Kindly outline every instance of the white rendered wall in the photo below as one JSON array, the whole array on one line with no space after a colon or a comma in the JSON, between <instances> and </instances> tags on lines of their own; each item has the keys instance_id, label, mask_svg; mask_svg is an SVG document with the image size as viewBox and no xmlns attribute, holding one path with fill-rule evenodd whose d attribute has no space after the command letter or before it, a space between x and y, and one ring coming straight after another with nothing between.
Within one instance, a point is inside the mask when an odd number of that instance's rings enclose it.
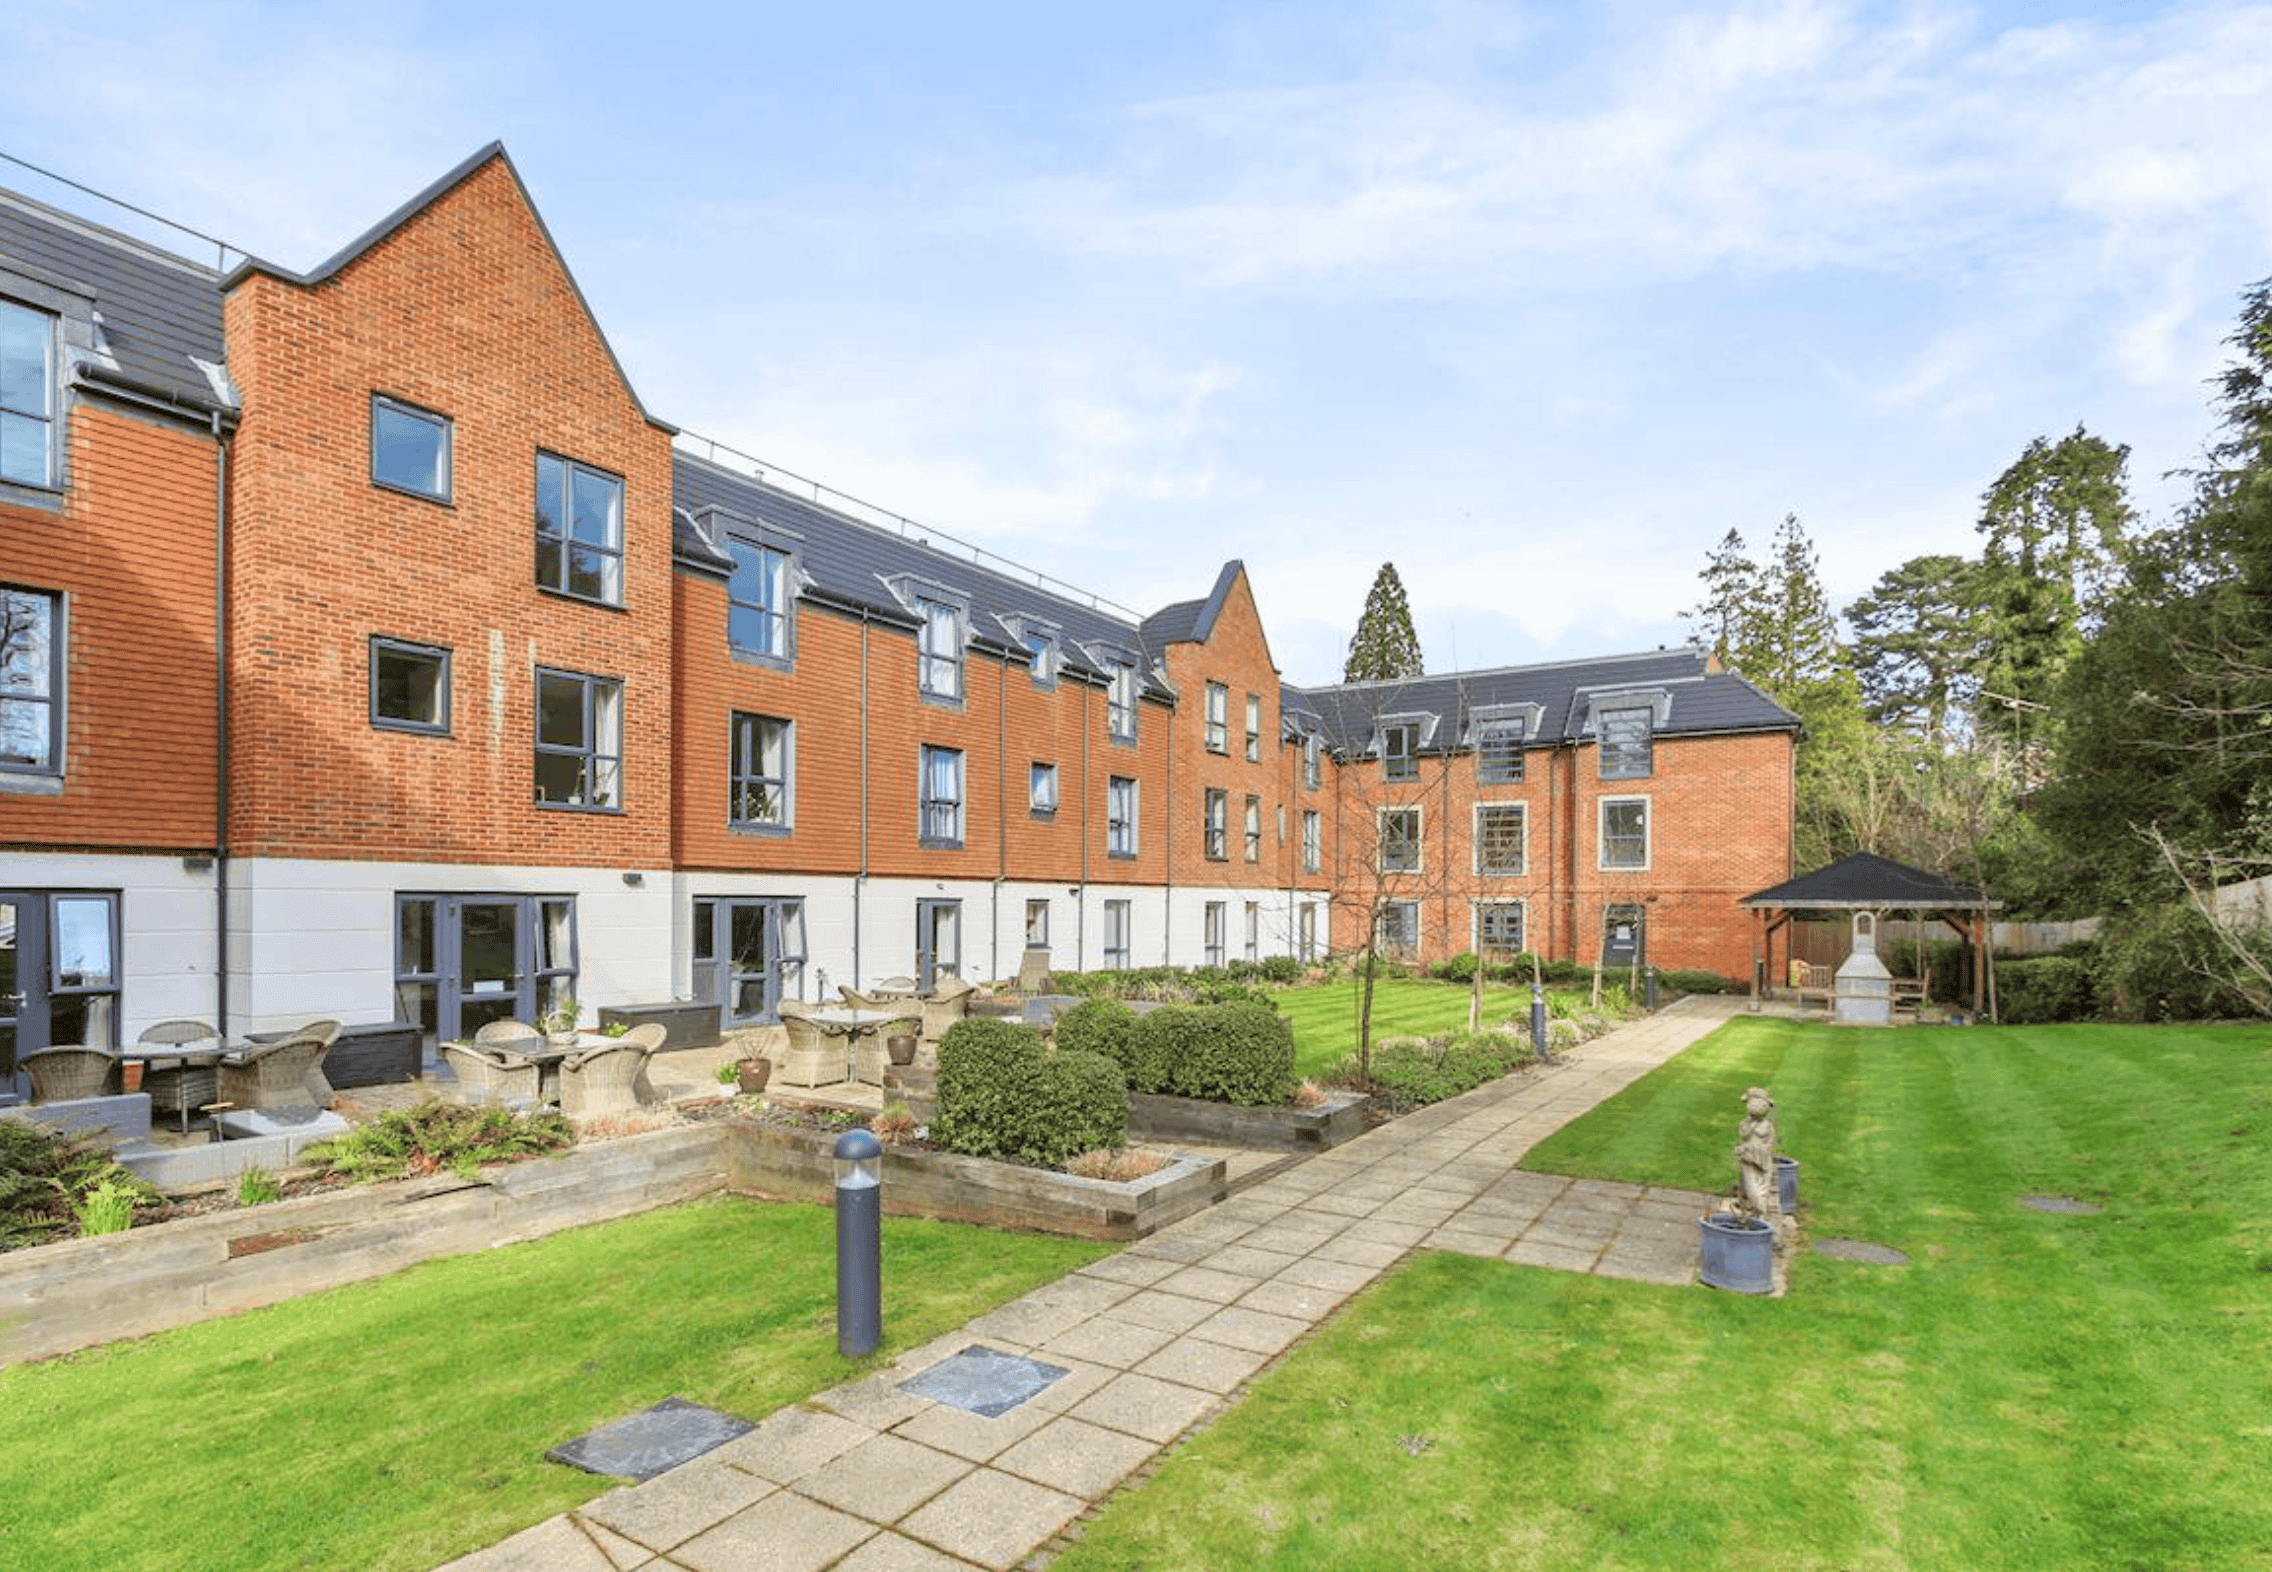
<instances>
[{"instance_id":1,"label":"white rendered wall","mask_svg":"<svg viewBox=\"0 0 2272 1572\"><path fill-rule=\"evenodd\" d=\"M189 871L180 857L108 854L10 853L0 859L0 888L55 893L116 891L120 897L121 954L116 958L120 978L118 1040L130 1044L145 1027L165 1019L188 1018L212 1021L216 1014L215 876L211 869Z\"/></svg>"}]
</instances>

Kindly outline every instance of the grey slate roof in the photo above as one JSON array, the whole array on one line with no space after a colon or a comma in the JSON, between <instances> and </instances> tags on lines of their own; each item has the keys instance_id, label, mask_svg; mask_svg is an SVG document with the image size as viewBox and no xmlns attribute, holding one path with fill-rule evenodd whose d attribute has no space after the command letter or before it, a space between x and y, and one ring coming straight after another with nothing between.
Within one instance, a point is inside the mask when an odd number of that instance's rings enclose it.
<instances>
[{"instance_id":1,"label":"grey slate roof","mask_svg":"<svg viewBox=\"0 0 2272 1572\"><path fill-rule=\"evenodd\" d=\"M70 346L71 374L84 380L119 382L194 412L235 408L236 394L226 379L218 276L214 271L117 232L10 193L0 192L0 265L56 290L92 298L97 331L92 346Z\"/></svg>"},{"instance_id":2,"label":"grey slate roof","mask_svg":"<svg viewBox=\"0 0 2272 1572\"><path fill-rule=\"evenodd\" d=\"M1654 732L1660 736L1688 736L1799 729L1800 721L1738 675L1708 672L1706 654L1690 647L1680 649L1406 679L1284 690L1288 713L1313 718L1330 746L1347 756L1361 756L1373 746L1376 729L1385 717L1433 719L1432 735L1423 736L1422 753L1464 748L1467 720L1478 709L1515 708L1534 720L1531 742L1574 741L1586 733L1590 698L1642 691L1662 700Z\"/></svg>"},{"instance_id":3,"label":"grey slate roof","mask_svg":"<svg viewBox=\"0 0 2272 1572\"><path fill-rule=\"evenodd\" d=\"M1151 666L1165 645L1145 637L1142 625L1113 609L1091 604L810 501L679 449L674 452L674 504L679 514L679 564L723 573L728 564L719 537L737 519L787 537L779 542L796 550L803 577L802 598L912 629L918 618L894 591L894 582L922 584L968 603L970 638L989 652L1016 648L1012 619L1028 619L1057 631L1066 672L1101 681L1106 651L1121 651L1140 660L1151 696L1172 701L1174 695L1152 678Z\"/></svg>"},{"instance_id":4,"label":"grey slate roof","mask_svg":"<svg viewBox=\"0 0 2272 1572\"><path fill-rule=\"evenodd\" d=\"M1234 559L1224 565L1209 596L1203 599L1175 603L1147 616L1140 625L1140 633L1147 651L1159 656L1170 643L1207 642L1231 588L1243 570L1243 563Z\"/></svg>"},{"instance_id":5,"label":"grey slate roof","mask_svg":"<svg viewBox=\"0 0 2272 1572\"><path fill-rule=\"evenodd\" d=\"M1981 892L1953 884L1942 877L1872 853L1855 852L1827 866L1758 892L1739 903L1743 906L1792 910L1846 908L1978 909L1982 903Z\"/></svg>"}]
</instances>

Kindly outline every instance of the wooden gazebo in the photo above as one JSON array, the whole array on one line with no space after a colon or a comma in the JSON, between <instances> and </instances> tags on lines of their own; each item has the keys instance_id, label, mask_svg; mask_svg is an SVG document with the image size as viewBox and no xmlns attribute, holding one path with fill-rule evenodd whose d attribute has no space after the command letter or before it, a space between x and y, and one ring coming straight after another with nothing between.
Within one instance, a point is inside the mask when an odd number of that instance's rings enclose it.
<instances>
[{"instance_id":1,"label":"wooden gazebo","mask_svg":"<svg viewBox=\"0 0 2272 1572\"><path fill-rule=\"evenodd\" d=\"M1858 851L1820 869L1753 894L1738 903L1756 914L1752 995L1755 1002L1771 979L1780 974L1774 966L1776 938L1792 920L1817 913L1893 912L1938 918L1961 938L1971 940L1974 951L1974 1006L1987 997L1987 921L1996 904L1978 890L1959 886L1942 877L1872 853ZM1784 956L1789 959L1788 937Z\"/></svg>"}]
</instances>

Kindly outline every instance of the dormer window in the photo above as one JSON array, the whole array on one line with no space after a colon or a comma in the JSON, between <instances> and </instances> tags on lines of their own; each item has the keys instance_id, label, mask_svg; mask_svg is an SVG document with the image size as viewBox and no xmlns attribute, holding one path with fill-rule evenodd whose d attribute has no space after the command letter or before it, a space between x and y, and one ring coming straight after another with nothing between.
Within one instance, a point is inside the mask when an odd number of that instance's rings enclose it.
<instances>
[{"instance_id":1,"label":"dormer window","mask_svg":"<svg viewBox=\"0 0 2272 1572\"><path fill-rule=\"evenodd\" d=\"M728 535L723 547L734 565L728 579L727 633L730 648L736 653L768 661L790 660L794 603L791 553L764 542Z\"/></svg>"},{"instance_id":2,"label":"dormer window","mask_svg":"<svg viewBox=\"0 0 2272 1572\"><path fill-rule=\"evenodd\" d=\"M1023 642L1027 653L1030 675L1036 686L1048 686L1057 679L1059 659L1056 640L1050 633L1029 630L1024 636Z\"/></svg>"},{"instance_id":3,"label":"dormer window","mask_svg":"<svg viewBox=\"0 0 2272 1572\"><path fill-rule=\"evenodd\" d=\"M1603 709L1597 719L1600 777L1605 780L1643 778L1653 774L1652 706L1643 705Z\"/></svg>"},{"instance_id":4,"label":"dormer window","mask_svg":"<svg viewBox=\"0 0 2272 1572\"><path fill-rule=\"evenodd\" d=\"M1113 740L1121 742L1135 742L1137 733L1137 669L1132 662L1114 661L1108 665L1109 680L1107 699L1108 733Z\"/></svg>"},{"instance_id":5,"label":"dormer window","mask_svg":"<svg viewBox=\"0 0 2272 1572\"><path fill-rule=\"evenodd\" d=\"M915 606L922 621L918 633L920 691L927 698L959 702L963 696L963 644L961 608L947 602L919 597Z\"/></svg>"},{"instance_id":6,"label":"dormer window","mask_svg":"<svg viewBox=\"0 0 2272 1572\"><path fill-rule=\"evenodd\" d=\"M1384 779L1394 781L1417 779L1417 755L1419 744L1419 727L1414 723L1394 722L1383 726L1381 752Z\"/></svg>"}]
</instances>

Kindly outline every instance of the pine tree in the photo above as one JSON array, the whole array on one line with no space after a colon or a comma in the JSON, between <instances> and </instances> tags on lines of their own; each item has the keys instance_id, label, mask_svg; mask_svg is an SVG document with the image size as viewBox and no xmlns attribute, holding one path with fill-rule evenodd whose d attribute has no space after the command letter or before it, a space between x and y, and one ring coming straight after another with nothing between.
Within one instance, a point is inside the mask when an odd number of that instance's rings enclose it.
<instances>
[{"instance_id":1,"label":"pine tree","mask_svg":"<svg viewBox=\"0 0 2272 1572\"><path fill-rule=\"evenodd\" d=\"M1730 528L1698 574L1706 587L1705 599L1696 607L1679 612L1681 618L1694 623L1689 642L1708 651L1724 665L1731 663L1731 652L1742 642L1745 622L1761 595L1761 569L1750 558L1744 537L1737 529Z\"/></svg>"},{"instance_id":2,"label":"pine tree","mask_svg":"<svg viewBox=\"0 0 2272 1572\"><path fill-rule=\"evenodd\" d=\"M1370 590L1348 653L1343 680L1347 682L1397 680L1419 677L1425 673L1420 646L1412 621L1407 597L1392 561L1382 565Z\"/></svg>"}]
</instances>

